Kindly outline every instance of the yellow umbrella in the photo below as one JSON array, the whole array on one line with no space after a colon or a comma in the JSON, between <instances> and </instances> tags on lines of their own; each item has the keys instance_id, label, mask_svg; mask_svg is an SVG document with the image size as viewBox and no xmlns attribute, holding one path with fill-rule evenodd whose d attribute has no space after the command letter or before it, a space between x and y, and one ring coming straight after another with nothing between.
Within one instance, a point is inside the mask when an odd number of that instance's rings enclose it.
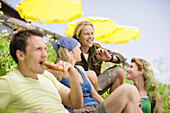
<instances>
[{"instance_id":1,"label":"yellow umbrella","mask_svg":"<svg viewBox=\"0 0 170 113\"><path fill-rule=\"evenodd\" d=\"M67 19L69 22L80 17L81 17L81 9L82 5L81 0L23 0L17 4L16 10L17 10L21 17L22 18L26 20L30 19L35 22L41 23L44 21L46 21L46 24L52 24L61 23L65 23Z\"/></svg>"},{"instance_id":2,"label":"yellow umbrella","mask_svg":"<svg viewBox=\"0 0 170 113\"><path fill-rule=\"evenodd\" d=\"M117 29L117 25L113 23L113 21L111 19L102 17L87 17L82 19L81 19L74 22L69 23L67 26L67 28L65 34L67 36L72 37L74 29L78 22L79 23L81 21L89 21L93 23L95 31L94 34L96 40L101 40L103 38L107 38L111 36L113 32Z\"/></svg>"},{"instance_id":3,"label":"yellow umbrella","mask_svg":"<svg viewBox=\"0 0 170 113\"><path fill-rule=\"evenodd\" d=\"M111 19L107 18L99 17L88 17L81 19L77 21L69 23L66 30L65 35L71 37L72 37L74 29L78 22L87 20L88 21L92 22L94 26L95 31L94 34L96 40L101 41L101 43L110 44L113 42L116 44L121 43L125 43L129 41L129 40L133 40L139 37L140 36L140 32L138 28L134 27L126 26L120 26L114 23Z\"/></svg>"},{"instance_id":4,"label":"yellow umbrella","mask_svg":"<svg viewBox=\"0 0 170 113\"><path fill-rule=\"evenodd\" d=\"M125 26L119 26L117 30L113 33L111 37L99 40L102 42L100 43L108 44L112 44L114 42L116 44L122 43L126 43L130 40L131 41L140 37L140 32L139 28L135 27Z\"/></svg>"}]
</instances>

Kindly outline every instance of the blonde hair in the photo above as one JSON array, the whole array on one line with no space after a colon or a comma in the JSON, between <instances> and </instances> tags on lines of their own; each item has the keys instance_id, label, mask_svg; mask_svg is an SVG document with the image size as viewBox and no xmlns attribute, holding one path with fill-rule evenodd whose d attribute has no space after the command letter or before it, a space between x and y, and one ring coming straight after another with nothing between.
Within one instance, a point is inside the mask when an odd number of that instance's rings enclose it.
<instances>
[{"instance_id":1,"label":"blonde hair","mask_svg":"<svg viewBox=\"0 0 170 113\"><path fill-rule=\"evenodd\" d=\"M136 63L137 66L139 71L143 71L142 70L144 71L143 74L145 85L145 89L148 91L154 91L156 87L156 82L153 77L153 71L151 67L150 63L143 59L132 58L131 61L132 62Z\"/></svg>"},{"instance_id":2,"label":"blonde hair","mask_svg":"<svg viewBox=\"0 0 170 113\"><path fill-rule=\"evenodd\" d=\"M73 34L72 38L77 39L75 40L79 40L76 38L79 37L83 28L85 27L83 26L90 25L94 30L93 24L89 21L82 21L78 23L75 28Z\"/></svg>"},{"instance_id":3,"label":"blonde hair","mask_svg":"<svg viewBox=\"0 0 170 113\"><path fill-rule=\"evenodd\" d=\"M131 61L132 62L136 63L137 67L138 65L138 69L139 71L143 70L144 71L143 75L145 84L145 88L147 92L148 91L150 95L150 98L154 99L151 97L155 96L156 104L154 108L154 111L152 112L156 113L156 110L160 101L161 101L159 97L158 96L159 94L156 90L156 80L154 80L153 75L153 71L151 67L150 63L143 59L137 58L139 59L135 58L132 58Z\"/></svg>"},{"instance_id":4,"label":"blonde hair","mask_svg":"<svg viewBox=\"0 0 170 113\"><path fill-rule=\"evenodd\" d=\"M60 60L68 62L70 59L70 53L66 47L59 47L59 48L56 53L56 59L55 63L59 62Z\"/></svg>"}]
</instances>

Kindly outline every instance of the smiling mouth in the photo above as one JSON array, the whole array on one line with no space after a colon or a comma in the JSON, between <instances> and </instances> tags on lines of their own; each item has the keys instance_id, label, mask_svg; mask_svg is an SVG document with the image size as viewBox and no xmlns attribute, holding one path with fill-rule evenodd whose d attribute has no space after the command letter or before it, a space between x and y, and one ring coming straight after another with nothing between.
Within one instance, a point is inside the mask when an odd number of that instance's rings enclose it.
<instances>
[{"instance_id":1,"label":"smiling mouth","mask_svg":"<svg viewBox=\"0 0 170 113\"><path fill-rule=\"evenodd\" d=\"M93 43L93 41L86 41L89 43Z\"/></svg>"}]
</instances>

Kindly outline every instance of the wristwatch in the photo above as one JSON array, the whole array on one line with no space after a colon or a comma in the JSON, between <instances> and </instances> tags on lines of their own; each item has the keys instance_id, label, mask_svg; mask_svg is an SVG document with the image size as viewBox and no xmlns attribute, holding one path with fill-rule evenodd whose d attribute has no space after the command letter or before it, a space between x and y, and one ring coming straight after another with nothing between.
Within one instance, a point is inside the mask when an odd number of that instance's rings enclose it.
<instances>
[{"instance_id":1,"label":"wristwatch","mask_svg":"<svg viewBox=\"0 0 170 113\"><path fill-rule=\"evenodd\" d=\"M113 54L111 54L111 57L110 62L113 62Z\"/></svg>"}]
</instances>

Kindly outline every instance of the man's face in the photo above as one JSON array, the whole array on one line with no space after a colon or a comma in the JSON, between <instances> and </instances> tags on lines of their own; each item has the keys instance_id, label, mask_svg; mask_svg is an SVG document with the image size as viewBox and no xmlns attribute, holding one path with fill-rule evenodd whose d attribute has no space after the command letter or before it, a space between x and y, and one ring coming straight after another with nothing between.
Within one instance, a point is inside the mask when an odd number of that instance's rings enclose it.
<instances>
[{"instance_id":1,"label":"man's face","mask_svg":"<svg viewBox=\"0 0 170 113\"><path fill-rule=\"evenodd\" d=\"M94 39L94 30L91 25L88 25L84 26L84 27L81 32L80 37L76 37L78 38L81 45L81 46L88 47L92 47Z\"/></svg>"},{"instance_id":2,"label":"man's face","mask_svg":"<svg viewBox=\"0 0 170 113\"><path fill-rule=\"evenodd\" d=\"M46 60L44 59L48 56L46 52L46 45L42 37L36 36L32 36L27 40L26 53L23 55L25 55L24 59L23 63L24 62L26 70L32 73L36 74L40 73L38 74L42 74L44 72L44 68L42 66L42 62Z\"/></svg>"}]
</instances>

